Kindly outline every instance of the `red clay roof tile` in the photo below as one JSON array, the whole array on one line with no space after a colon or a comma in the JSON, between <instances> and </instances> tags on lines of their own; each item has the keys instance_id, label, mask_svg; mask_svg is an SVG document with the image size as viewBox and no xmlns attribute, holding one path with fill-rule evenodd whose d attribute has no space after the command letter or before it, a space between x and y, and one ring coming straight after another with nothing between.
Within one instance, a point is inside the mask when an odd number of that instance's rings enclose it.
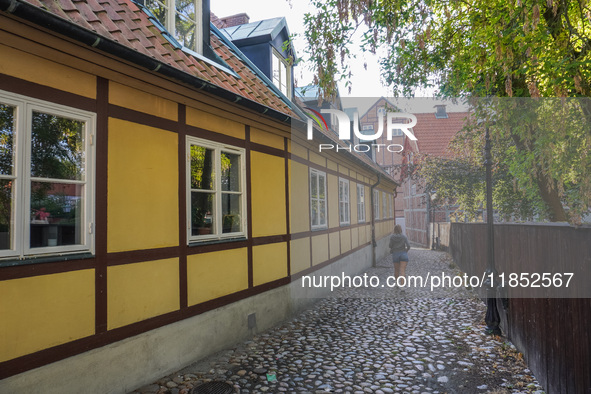
<instances>
[{"instance_id":1,"label":"red clay roof tile","mask_svg":"<svg viewBox=\"0 0 591 394\"><path fill-rule=\"evenodd\" d=\"M192 56L173 46L140 8L130 0L23 0L37 7L44 8L60 17L91 31L95 32L106 39L114 41L196 77L202 79L280 112L291 114L289 106L283 101L229 48L215 35L211 34L211 45L214 50L239 77L215 67L203 60Z\"/></svg>"},{"instance_id":2,"label":"red clay roof tile","mask_svg":"<svg viewBox=\"0 0 591 394\"><path fill-rule=\"evenodd\" d=\"M452 152L447 148L453 138L464 126L468 113L464 112L448 112L448 118L440 119L436 118L434 113L424 113L414 114L417 118L417 124L413 128L419 149L419 153L432 155L442 157L450 156Z\"/></svg>"}]
</instances>

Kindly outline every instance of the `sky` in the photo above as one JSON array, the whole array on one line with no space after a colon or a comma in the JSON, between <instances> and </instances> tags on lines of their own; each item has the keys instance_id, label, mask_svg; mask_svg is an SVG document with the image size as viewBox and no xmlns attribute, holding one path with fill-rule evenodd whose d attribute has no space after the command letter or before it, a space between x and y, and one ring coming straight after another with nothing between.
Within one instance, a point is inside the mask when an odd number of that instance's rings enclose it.
<instances>
[{"instance_id":1,"label":"sky","mask_svg":"<svg viewBox=\"0 0 591 394\"><path fill-rule=\"evenodd\" d=\"M286 17L290 34L295 35L294 44L298 57L304 57L305 40L303 36L304 26L304 14L312 9L307 0L271 0L255 1L233 0L211 0L211 9L219 18L243 12L249 15L251 22L282 16ZM382 86L379 79L379 67L377 63L377 58L359 53L353 61L352 67L353 77L351 94L347 94L347 88L340 86L341 96L366 97L380 97L389 95L388 89ZM298 65L294 75L297 81L297 86L304 86L311 83L313 75L304 65ZM367 70L362 66L367 61Z\"/></svg>"},{"instance_id":2,"label":"sky","mask_svg":"<svg viewBox=\"0 0 591 394\"><path fill-rule=\"evenodd\" d=\"M234 0L211 0L211 10L219 17L224 17L244 12L250 17L250 23L280 16L286 17L289 30L294 39L295 52L300 58L305 56L304 51L306 44L303 34L304 30L304 13L314 11L308 0L268 0L256 1ZM352 52L356 52L356 58L352 60L351 66L353 75L351 93L343 84L338 87L341 97L352 97L355 103L356 98L367 98L392 97L391 90L381 84L378 60L377 56L352 50ZM434 111L433 106L439 103L444 103L440 100L429 99L404 101L392 99L391 101L405 111L417 113ZM304 86L312 83L313 73L304 65L300 64L296 67L294 75L296 82L296 86ZM465 106L456 104L446 101L448 112L465 111ZM369 100L362 100L350 106L358 106L362 114ZM433 95L431 91L416 92L417 97L429 97ZM363 68L365 62L368 69Z\"/></svg>"}]
</instances>

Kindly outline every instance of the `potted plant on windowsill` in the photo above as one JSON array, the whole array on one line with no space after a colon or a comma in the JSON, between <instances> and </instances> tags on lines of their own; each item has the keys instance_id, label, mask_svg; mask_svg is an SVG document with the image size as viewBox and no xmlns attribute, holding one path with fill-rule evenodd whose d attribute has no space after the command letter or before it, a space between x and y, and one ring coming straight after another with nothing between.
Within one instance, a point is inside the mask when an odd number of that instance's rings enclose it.
<instances>
[{"instance_id":1,"label":"potted plant on windowsill","mask_svg":"<svg viewBox=\"0 0 591 394\"><path fill-rule=\"evenodd\" d=\"M33 209L32 211L31 218L32 216L31 223L34 224L49 224L48 219L50 215L50 213L46 211L46 207L42 207L39 209Z\"/></svg>"},{"instance_id":2,"label":"potted plant on windowsill","mask_svg":"<svg viewBox=\"0 0 591 394\"><path fill-rule=\"evenodd\" d=\"M223 218L223 233L239 232L240 230L240 224L241 220L240 215L236 214L228 214L230 215L225 215Z\"/></svg>"},{"instance_id":3,"label":"potted plant on windowsill","mask_svg":"<svg viewBox=\"0 0 591 394\"><path fill-rule=\"evenodd\" d=\"M193 235L207 235L212 233L212 216L210 212L206 212L201 210L194 210L192 217L192 221Z\"/></svg>"}]
</instances>

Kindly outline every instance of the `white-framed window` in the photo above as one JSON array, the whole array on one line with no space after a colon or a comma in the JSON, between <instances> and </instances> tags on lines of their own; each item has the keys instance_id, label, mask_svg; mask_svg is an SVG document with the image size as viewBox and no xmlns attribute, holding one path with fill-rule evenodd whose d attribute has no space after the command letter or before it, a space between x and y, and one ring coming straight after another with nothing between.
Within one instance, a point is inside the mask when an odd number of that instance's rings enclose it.
<instances>
[{"instance_id":1,"label":"white-framed window","mask_svg":"<svg viewBox=\"0 0 591 394\"><path fill-rule=\"evenodd\" d=\"M6 92L0 90L0 258L25 258L29 256L87 252L94 253L94 187L95 183L94 162L94 137L96 117L93 113Z\"/></svg>"},{"instance_id":2,"label":"white-framed window","mask_svg":"<svg viewBox=\"0 0 591 394\"><path fill-rule=\"evenodd\" d=\"M341 225L346 225L350 224L350 205L349 198L350 200L349 189L349 180L341 178L339 178L339 221Z\"/></svg>"},{"instance_id":3,"label":"white-framed window","mask_svg":"<svg viewBox=\"0 0 591 394\"><path fill-rule=\"evenodd\" d=\"M379 218L379 192L378 190L374 190L373 193L373 206L374 216L374 220L378 220Z\"/></svg>"},{"instance_id":4,"label":"white-framed window","mask_svg":"<svg viewBox=\"0 0 591 394\"><path fill-rule=\"evenodd\" d=\"M246 177L245 166L245 149L213 142L194 137L187 136L187 209L188 241L203 241L246 236L246 203L245 182Z\"/></svg>"},{"instance_id":5,"label":"white-framed window","mask_svg":"<svg viewBox=\"0 0 591 394\"><path fill-rule=\"evenodd\" d=\"M283 57L279 52L274 49L272 51L272 72L273 82L280 90L286 97L291 98L291 68L287 61Z\"/></svg>"},{"instance_id":6,"label":"white-framed window","mask_svg":"<svg viewBox=\"0 0 591 394\"><path fill-rule=\"evenodd\" d=\"M326 185L326 173L312 168L310 168L310 201L311 223L311 229L321 229L327 227L327 208Z\"/></svg>"},{"instance_id":7,"label":"white-framed window","mask_svg":"<svg viewBox=\"0 0 591 394\"><path fill-rule=\"evenodd\" d=\"M146 6L150 11L174 38L183 46L198 53L202 53L203 50L202 45L203 40L202 25L202 0L146 0Z\"/></svg>"},{"instance_id":8,"label":"white-framed window","mask_svg":"<svg viewBox=\"0 0 591 394\"><path fill-rule=\"evenodd\" d=\"M389 195L388 202L389 214L389 218L393 218L394 217L393 212L394 201L394 197L393 195Z\"/></svg>"},{"instance_id":9,"label":"white-framed window","mask_svg":"<svg viewBox=\"0 0 591 394\"><path fill-rule=\"evenodd\" d=\"M389 218L388 217L388 194L384 192L382 192L382 213L383 219Z\"/></svg>"},{"instance_id":10,"label":"white-framed window","mask_svg":"<svg viewBox=\"0 0 591 394\"><path fill-rule=\"evenodd\" d=\"M358 222L361 223L365 222L366 218L365 217L366 213L365 212L365 198L364 193L365 189L364 185L360 184L357 184L357 214Z\"/></svg>"},{"instance_id":11,"label":"white-framed window","mask_svg":"<svg viewBox=\"0 0 591 394\"><path fill-rule=\"evenodd\" d=\"M372 124L363 124L362 126L362 130L365 131L369 131L367 130L373 131L374 129L374 125Z\"/></svg>"}]
</instances>

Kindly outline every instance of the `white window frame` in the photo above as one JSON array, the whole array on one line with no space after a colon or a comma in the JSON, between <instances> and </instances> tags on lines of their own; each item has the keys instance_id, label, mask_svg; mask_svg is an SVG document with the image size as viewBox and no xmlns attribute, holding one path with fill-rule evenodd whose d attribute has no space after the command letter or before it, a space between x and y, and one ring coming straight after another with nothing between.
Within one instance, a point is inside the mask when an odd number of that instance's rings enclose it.
<instances>
[{"instance_id":1,"label":"white window frame","mask_svg":"<svg viewBox=\"0 0 591 394\"><path fill-rule=\"evenodd\" d=\"M16 258L23 259L40 255L58 255L88 252L94 254L95 242L94 232L95 209L95 148L94 139L96 123L96 114L86 111L0 90L0 103L16 107L13 144L14 158L13 165L14 171L13 175L0 175L0 179L10 179L14 181L11 233L11 249L0 250L0 258ZM35 111L79 121L84 123L84 141L85 145L84 180L71 180L31 177L31 136L32 114ZM30 205L31 183L36 181L83 185L82 200L84 204L81 217L81 243L74 245L62 245L30 248L30 234L31 212Z\"/></svg>"},{"instance_id":2,"label":"white window frame","mask_svg":"<svg viewBox=\"0 0 591 394\"><path fill-rule=\"evenodd\" d=\"M191 50L199 54L203 54L203 30L202 25L203 7L202 0L193 0L195 9L195 35L194 47L182 47ZM178 41L176 27L175 18L177 13L176 8L176 0L151 0L155 2L161 3L165 9L165 21L164 26L169 33ZM146 7L151 11L151 1L146 2ZM172 9L175 12L168 12Z\"/></svg>"},{"instance_id":3,"label":"white window frame","mask_svg":"<svg viewBox=\"0 0 591 394\"><path fill-rule=\"evenodd\" d=\"M187 224L187 243L191 243L247 237L247 209L246 202L247 198L246 189L246 149L216 142L191 136L186 136L186 153L187 157L186 166L186 183L187 187L186 200ZM192 235L191 186L191 146L195 145L215 151L214 164L215 199L214 199L212 216L215 215L214 224L214 234ZM221 182L221 153L224 152L240 155L240 192L232 192L222 191ZM222 196L224 194L241 194L241 211L240 216L241 231L237 232L223 233Z\"/></svg>"},{"instance_id":4,"label":"white window frame","mask_svg":"<svg viewBox=\"0 0 591 394\"><path fill-rule=\"evenodd\" d=\"M389 218L393 218L393 195L388 195L388 202Z\"/></svg>"},{"instance_id":5,"label":"white window frame","mask_svg":"<svg viewBox=\"0 0 591 394\"><path fill-rule=\"evenodd\" d=\"M374 190L373 193L374 198L373 205L374 216L374 220L378 220L379 218L379 192L378 190Z\"/></svg>"},{"instance_id":6,"label":"white window frame","mask_svg":"<svg viewBox=\"0 0 591 394\"><path fill-rule=\"evenodd\" d=\"M281 54L281 53L274 48L272 48L272 55L271 74L272 80L276 87L287 97L291 99L291 67L285 58ZM283 64L285 68L286 75L282 75L281 70L281 66L278 70L279 76L279 84L277 84L276 79L274 74L275 68L275 59L278 59L279 65ZM284 77L285 79L285 92L282 88L281 84Z\"/></svg>"},{"instance_id":7,"label":"white window frame","mask_svg":"<svg viewBox=\"0 0 591 394\"><path fill-rule=\"evenodd\" d=\"M328 227L327 218L328 209L327 200L327 193L328 195L326 173L322 171L313 168L309 168L309 182L310 212L310 222L312 230L326 229ZM325 213L324 219L325 217L324 223L321 223L320 220L322 216L319 213L318 218L319 219L317 224L313 223L312 208L314 201L318 201L318 208L321 204L319 203L324 200ZM320 182L320 178L323 177L324 195L324 199L322 199L319 197L314 198L312 195L312 190L311 186L312 180L312 174L316 174L317 184L317 190L319 190Z\"/></svg>"},{"instance_id":8,"label":"white window frame","mask_svg":"<svg viewBox=\"0 0 591 394\"><path fill-rule=\"evenodd\" d=\"M388 195L386 192L382 191L382 213L383 219L387 219L388 217L388 204L387 199Z\"/></svg>"},{"instance_id":9,"label":"white window frame","mask_svg":"<svg viewBox=\"0 0 591 394\"><path fill-rule=\"evenodd\" d=\"M339 177L339 221L340 225L350 225L350 185L349 180Z\"/></svg>"},{"instance_id":10,"label":"white window frame","mask_svg":"<svg viewBox=\"0 0 591 394\"><path fill-rule=\"evenodd\" d=\"M366 221L365 202L365 186L361 184L357 184L357 213L358 223L363 223Z\"/></svg>"}]
</instances>

